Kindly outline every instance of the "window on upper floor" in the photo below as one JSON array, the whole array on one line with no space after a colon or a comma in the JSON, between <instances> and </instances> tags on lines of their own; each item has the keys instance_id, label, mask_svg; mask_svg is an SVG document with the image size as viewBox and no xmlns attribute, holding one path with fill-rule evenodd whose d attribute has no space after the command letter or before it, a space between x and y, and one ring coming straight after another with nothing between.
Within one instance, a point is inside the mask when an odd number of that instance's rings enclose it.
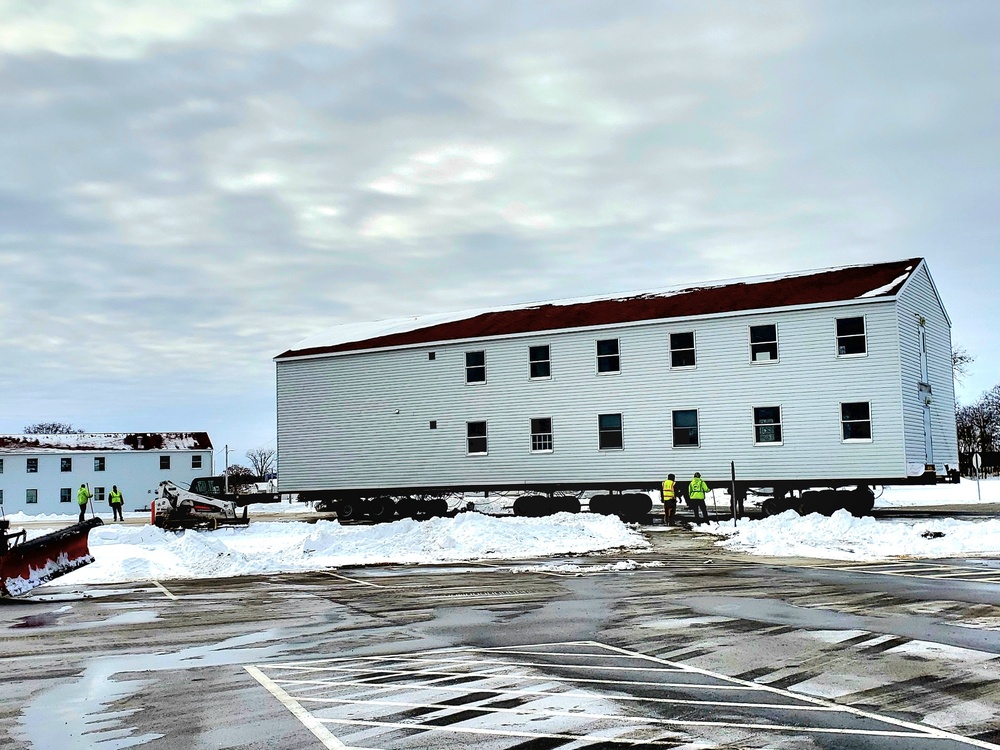
<instances>
[{"instance_id":1,"label":"window on upper floor","mask_svg":"<svg viewBox=\"0 0 1000 750\"><path fill-rule=\"evenodd\" d=\"M602 414L598 415L598 424L599 450L606 450L623 449L623 429L622 414L618 413L612 414Z\"/></svg>"},{"instance_id":2,"label":"window on upper floor","mask_svg":"<svg viewBox=\"0 0 1000 750\"><path fill-rule=\"evenodd\" d=\"M26 461L26 473L38 473L38 458L28 458Z\"/></svg>"},{"instance_id":3,"label":"window on upper floor","mask_svg":"<svg viewBox=\"0 0 1000 750\"><path fill-rule=\"evenodd\" d=\"M836 322L837 356L842 357L865 355L867 351L866 340L866 324L864 316L845 318L838 318Z\"/></svg>"},{"instance_id":4,"label":"window on upper floor","mask_svg":"<svg viewBox=\"0 0 1000 750\"><path fill-rule=\"evenodd\" d=\"M471 421L467 423L467 455L480 455L488 453L488 446L487 421Z\"/></svg>"},{"instance_id":5,"label":"window on upper floor","mask_svg":"<svg viewBox=\"0 0 1000 750\"><path fill-rule=\"evenodd\" d=\"M37 504L37 489L34 488L26 489L25 500L26 504Z\"/></svg>"},{"instance_id":6,"label":"window on upper floor","mask_svg":"<svg viewBox=\"0 0 1000 750\"><path fill-rule=\"evenodd\" d=\"M675 368L692 367L696 366L695 336L694 332L689 332L685 333L670 333L671 367Z\"/></svg>"},{"instance_id":7,"label":"window on upper floor","mask_svg":"<svg viewBox=\"0 0 1000 750\"><path fill-rule=\"evenodd\" d=\"M752 363L776 361L778 357L778 343L777 326L773 324L749 326L750 358Z\"/></svg>"},{"instance_id":8,"label":"window on upper floor","mask_svg":"<svg viewBox=\"0 0 1000 750\"><path fill-rule=\"evenodd\" d=\"M753 411L754 425L754 440L757 445L782 444L781 417L781 406L769 406L767 407L754 407Z\"/></svg>"},{"instance_id":9,"label":"window on upper floor","mask_svg":"<svg viewBox=\"0 0 1000 750\"><path fill-rule=\"evenodd\" d=\"M436 360L436 352L431 351L433 352L428 352L428 361L432 361Z\"/></svg>"},{"instance_id":10,"label":"window on upper floor","mask_svg":"<svg viewBox=\"0 0 1000 750\"><path fill-rule=\"evenodd\" d=\"M485 383L487 379L485 351L474 351L465 353L466 381L467 384Z\"/></svg>"},{"instance_id":11,"label":"window on upper floor","mask_svg":"<svg viewBox=\"0 0 1000 750\"><path fill-rule=\"evenodd\" d=\"M168 455L160 455L159 458L159 468L162 470L169 470L171 467L171 457Z\"/></svg>"},{"instance_id":12,"label":"window on upper floor","mask_svg":"<svg viewBox=\"0 0 1000 750\"><path fill-rule=\"evenodd\" d=\"M4 459L0 458L0 474L4 473L3 472L3 460Z\"/></svg>"},{"instance_id":13,"label":"window on upper floor","mask_svg":"<svg viewBox=\"0 0 1000 750\"><path fill-rule=\"evenodd\" d=\"M191 469L202 469L202 456L198 454L191 455Z\"/></svg>"},{"instance_id":14,"label":"window on upper floor","mask_svg":"<svg viewBox=\"0 0 1000 750\"><path fill-rule=\"evenodd\" d=\"M60 488L60 503L67 503L71 502L72 498L72 488Z\"/></svg>"},{"instance_id":15,"label":"window on upper floor","mask_svg":"<svg viewBox=\"0 0 1000 750\"><path fill-rule=\"evenodd\" d=\"M64 457L60 459L60 472L72 472L72 457Z\"/></svg>"},{"instance_id":16,"label":"window on upper floor","mask_svg":"<svg viewBox=\"0 0 1000 750\"><path fill-rule=\"evenodd\" d=\"M690 410L673 410L672 415L673 447L699 447L698 411L694 409Z\"/></svg>"},{"instance_id":17,"label":"window on upper floor","mask_svg":"<svg viewBox=\"0 0 1000 750\"><path fill-rule=\"evenodd\" d=\"M531 440L531 452L551 452L553 448L552 418L533 418L530 420Z\"/></svg>"},{"instance_id":18,"label":"window on upper floor","mask_svg":"<svg viewBox=\"0 0 1000 750\"><path fill-rule=\"evenodd\" d=\"M94 457L94 472L101 472L105 471L106 461L104 457Z\"/></svg>"},{"instance_id":19,"label":"window on upper floor","mask_svg":"<svg viewBox=\"0 0 1000 750\"><path fill-rule=\"evenodd\" d=\"M849 402L841 404L842 437L844 441L872 441L872 429L870 409L870 402Z\"/></svg>"},{"instance_id":20,"label":"window on upper floor","mask_svg":"<svg viewBox=\"0 0 1000 750\"><path fill-rule=\"evenodd\" d=\"M539 345L529 347L529 377L532 379L546 379L551 377L551 371L550 348L548 345Z\"/></svg>"},{"instance_id":21,"label":"window on upper floor","mask_svg":"<svg viewBox=\"0 0 1000 750\"><path fill-rule=\"evenodd\" d=\"M619 339L608 339L596 341L597 359L597 372L600 374L614 374L620 372L620 360Z\"/></svg>"}]
</instances>

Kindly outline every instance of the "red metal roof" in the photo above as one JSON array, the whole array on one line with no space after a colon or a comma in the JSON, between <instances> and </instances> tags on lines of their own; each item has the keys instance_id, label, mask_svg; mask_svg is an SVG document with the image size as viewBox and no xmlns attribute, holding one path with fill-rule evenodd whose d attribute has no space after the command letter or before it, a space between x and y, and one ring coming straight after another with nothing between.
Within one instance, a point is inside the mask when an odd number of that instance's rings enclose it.
<instances>
[{"instance_id":1,"label":"red metal roof","mask_svg":"<svg viewBox=\"0 0 1000 750\"><path fill-rule=\"evenodd\" d=\"M685 317L847 301L865 296L874 299L894 296L923 260L917 258L869 265L845 267L764 279L750 279L664 292L643 293L611 299L564 303L543 303L522 308L472 314L468 318L430 325L413 330L331 345L287 350L275 359L447 341Z\"/></svg>"},{"instance_id":2,"label":"red metal roof","mask_svg":"<svg viewBox=\"0 0 1000 750\"><path fill-rule=\"evenodd\" d=\"M165 432L161 433L87 433L0 435L0 453L64 452L75 451L161 451L184 450L213 450L213 445L207 432Z\"/></svg>"}]
</instances>

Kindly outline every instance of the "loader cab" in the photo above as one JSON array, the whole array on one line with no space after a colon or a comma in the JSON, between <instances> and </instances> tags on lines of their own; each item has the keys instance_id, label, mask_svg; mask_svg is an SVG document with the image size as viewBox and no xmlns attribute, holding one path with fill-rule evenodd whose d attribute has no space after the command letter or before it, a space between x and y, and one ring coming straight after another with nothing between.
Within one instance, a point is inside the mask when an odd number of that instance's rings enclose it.
<instances>
[{"instance_id":1,"label":"loader cab","mask_svg":"<svg viewBox=\"0 0 1000 750\"><path fill-rule=\"evenodd\" d=\"M192 480L190 487L190 491L196 494L216 498L223 498L225 494L225 481L223 477L200 477Z\"/></svg>"}]
</instances>

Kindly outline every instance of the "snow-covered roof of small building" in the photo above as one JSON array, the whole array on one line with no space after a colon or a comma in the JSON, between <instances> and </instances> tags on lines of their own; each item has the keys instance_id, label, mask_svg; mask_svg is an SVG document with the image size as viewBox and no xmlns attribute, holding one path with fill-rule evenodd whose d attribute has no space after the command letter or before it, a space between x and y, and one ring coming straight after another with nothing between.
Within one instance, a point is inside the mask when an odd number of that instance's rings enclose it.
<instances>
[{"instance_id":1,"label":"snow-covered roof of small building","mask_svg":"<svg viewBox=\"0 0 1000 750\"><path fill-rule=\"evenodd\" d=\"M155 433L87 433L0 435L0 453L49 453L73 451L147 451L212 450L212 444L207 432L159 432Z\"/></svg>"},{"instance_id":2,"label":"snow-covered roof of small building","mask_svg":"<svg viewBox=\"0 0 1000 750\"><path fill-rule=\"evenodd\" d=\"M480 310L472 310L366 323L344 324L304 340L275 358L280 359L518 334L592 327L686 317L894 297L923 260L916 259L807 271L776 276L756 277L606 296L561 300Z\"/></svg>"}]
</instances>

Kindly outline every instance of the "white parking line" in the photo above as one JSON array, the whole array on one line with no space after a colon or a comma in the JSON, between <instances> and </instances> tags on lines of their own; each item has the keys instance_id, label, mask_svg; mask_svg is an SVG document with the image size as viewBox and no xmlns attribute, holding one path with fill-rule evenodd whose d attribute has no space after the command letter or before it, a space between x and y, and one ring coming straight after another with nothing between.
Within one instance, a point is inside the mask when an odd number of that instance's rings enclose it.
<instances>
[{"instance_id":1,"label":"white parking line","mask_svg":"<svg viewBox=\"0 0 1000 750\"><path fill-rule=\"evenodd\" d=\"M382 589L391 588L386 586L380 585L357 579L348 577L343 575L331 572L325 572L328 576L358 584Z\"/></svg>"},{"instance_id":2,"label":"white parking line","mask_svg":"<svg viewBox=\"0 0 1000 750\"><path fill-rule=\"evenodd\" d=\"M157 587L170 599L175 601L179 598L167 589L167 588L157 581L151 581Z\"/></svg>"}]
</instances>

